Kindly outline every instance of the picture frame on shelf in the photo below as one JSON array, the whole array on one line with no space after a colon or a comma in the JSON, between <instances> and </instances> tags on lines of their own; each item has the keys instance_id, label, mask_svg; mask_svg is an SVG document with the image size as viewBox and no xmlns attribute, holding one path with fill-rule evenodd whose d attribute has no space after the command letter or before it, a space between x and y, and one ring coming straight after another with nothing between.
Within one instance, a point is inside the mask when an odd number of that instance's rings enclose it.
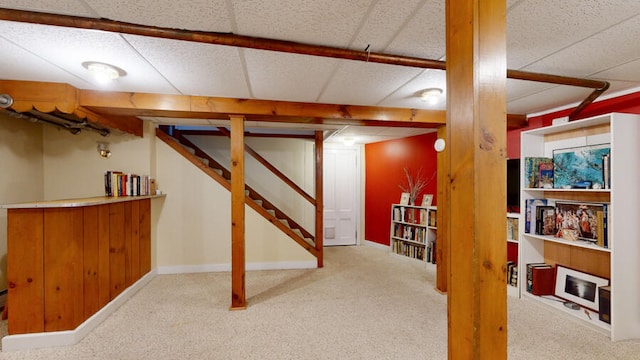
<instances>
[{"instance_id":1,"label":"picture frame on shelf","mask_svg":"<svg viewBox=\"0 0 640 360\"><path fill-rule=\"evenodd\" d=\"M421 205L421 207L427 207L431 206L433 198L433 194L425 194L423 197Z\"/></svg>"},{"instance_id":2,"label":"picture frame on shelf","mask_svg":"<svg viewBox=\"0 0 640 360\"><path fill-rule=\"evenodd\" d=\"M598 312L599 308L598 288L609 285L609 279L582 272L560 265L556 265L556 276L554 296L593 311Z\"/></svg>"},{"instance_id":3,"label":"picture frame on shelf","mask_svg":"<svg viewBox=\"0 0 640 360\"><path fill-rule=\"evenodd\" d=\"M577 188L602 188L605 186L604 181L604 172L603 156L610 153L611 143L600 144L560 149L553 150L553 187L562 189Z\"/></svg>"},{"instance_id":4,"label":"picture frame on shelf","mask_svg":"<svg viewBox=\"0 0 640 360\"><path fill-rule=\"evenodd\" d=\"M411 194L407 192L403 192L401 195L400 201L399 204L402 205L408 205L409 203L410 195Z\"/></svg>"},{"instance_id":5,"label":"picture frame on shelf","mask_svg":"<svg viewBox=\"0 0 640 360\"><path fill-rule=\"evenodd\" d=\"M571 239L582 240L596 243L605 239L598 239L604 235L605 208L606 204L590 203L562 202L556 202L556 226L558 231L564 238Z\"/></svg>"}]
</instances>

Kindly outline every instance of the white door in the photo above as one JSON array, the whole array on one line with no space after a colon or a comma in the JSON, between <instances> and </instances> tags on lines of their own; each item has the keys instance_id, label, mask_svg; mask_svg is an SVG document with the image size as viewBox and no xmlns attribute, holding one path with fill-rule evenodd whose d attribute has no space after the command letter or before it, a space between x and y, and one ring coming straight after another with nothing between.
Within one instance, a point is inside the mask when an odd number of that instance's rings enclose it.
<instances>
[{"instance_id":1,"label":"white door","mask_svg":"<svg viewBox=\"0 0 640 360\"><path fill-rule=\"evenodd\" d=\"M349 245L357 245L357 235L359 192L359 181L358 148L325 148L324 155L323 193L324 197L324 246Z\"/></svg>"}]
</instances>

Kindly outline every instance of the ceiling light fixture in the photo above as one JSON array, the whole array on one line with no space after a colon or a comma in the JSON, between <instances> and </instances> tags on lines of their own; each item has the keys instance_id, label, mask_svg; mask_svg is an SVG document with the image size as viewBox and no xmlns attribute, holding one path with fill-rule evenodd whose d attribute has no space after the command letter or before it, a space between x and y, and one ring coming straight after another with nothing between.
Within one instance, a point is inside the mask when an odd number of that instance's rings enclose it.
<instances>
[{"instance_id":1,"label":"ceiling light fixture","mask_svg":"<svg viewBox=\"0 0 640 360\"><path fill-rule=\"evenodd\" d=\"M104 63L91 61L82 62L82 66L88 70L94 77L96 81L100 84L106 84L118 78L126 75L126 72L122 69L112 65Z\"/></svg>"},{"instance_id":2,"label":"ceiling light fixture","mask_svg":"<svg viewBox=\"0 0 640 360\"><path fill-rule=\"evenodd\" d=\"M440 99L441 96L443 92L443 90L439 88L428 88L430 89L426 89L420 93L420 97L422 101L426 102L431 105L435 105Z\"/></svg>"},{"instance_id":3,"label":"ceiling light fixture","mask_svg":"<svg viewBox=\"0 0 640 360\"><path fill-rule=\"evenodd\" d=\"M97 148L99 156L104 159L109 159L112 155L110 150L109 149L109 143L107 142L98 142L98 144Z\"/></svg>"},{"instance_id":4,"label":"ceiling light fixture","mask_svg":"<svg viewBox=\"0 0 640 360\"><path fill-rule=\"evenodd\" d=\"M344 145L347 146L353 146L355 143L355 139L351 137L345 137L343 140Z\"/></svg>"}]
</instances>

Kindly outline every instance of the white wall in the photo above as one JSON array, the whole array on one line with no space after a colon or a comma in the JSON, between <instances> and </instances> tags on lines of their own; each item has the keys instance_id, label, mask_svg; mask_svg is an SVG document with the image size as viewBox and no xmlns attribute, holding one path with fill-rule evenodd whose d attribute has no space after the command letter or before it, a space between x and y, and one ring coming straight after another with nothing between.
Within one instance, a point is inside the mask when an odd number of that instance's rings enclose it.
<instances>
[{"instance_id":1,"label":"white wall","mask_svg":"<svg viewBox=\"0 0 640 360\"><path fill-rule=\"evenodd\" d=\"M306 139L246 137L245 142L252 148L311 196L314 197L315 172L314 141ZM315 234L315 207L273 174L251 156L245 153L245 182L312 234ZM222 136L188 136L188 139L223 165L229 170L230 154L229 138Z\"/></svg>"},{"instance_id":2,"label":"white wall","mask_svg":"<svg viewBox=\"0 0 640 360\"><path fill-rule=\"evenodd\" d=\"M152 124L146 124L143 138L127 134L114 133L106 138L94 132L84 131L76 135L52 126L44 126L43 152L44 156L44 200L90 197L104 195L104 173L108 170L114 170L132 173L151 175L151 166L154 161L151 155L151 149L156 140ZM104 159L99 156L97 150L98 142L108 142L112 155L109 159Z\"/></svg>"},{"instance_id":3,"label":"white wall","mask_svg":"<svg viewBox=\"0 0 640 360\"><path fill-rule=\"evenodd\" d=\"M167 195L159 218L157 253L158 266L173 269L167 271L200 271L208 269L227 269L231 261L231 242L230 193L161 141L157 142L158 185ZM249 268L272 268L274 263L283 263L285 267L307 267L315 262L315 258L246 205L245 209L246 221L246 260Z\"/></svg>"}]
</instances>

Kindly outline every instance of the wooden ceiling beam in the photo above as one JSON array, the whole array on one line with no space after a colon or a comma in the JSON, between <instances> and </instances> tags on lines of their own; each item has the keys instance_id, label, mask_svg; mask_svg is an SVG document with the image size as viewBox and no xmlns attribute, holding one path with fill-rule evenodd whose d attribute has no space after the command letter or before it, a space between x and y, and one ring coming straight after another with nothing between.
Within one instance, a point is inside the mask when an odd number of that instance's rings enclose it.
<instances>
[{"instance_id":1,"label":"wooden ceiling beam","mask_svg":"<svg viewBox=\"0 0 640 360\"><path fill-rule=\"evenodd\" d=\"M403 126L398 123L408 123L404 126L421 127L436 127L446 123L446 111L382 107L328 104L242 99L198 96L119 92L109 92L80 90L79 105L104 115L150 116L204 119L227 119L231 116L242 115L249 121L269 121L301 123L326 124Z\"/></svg>"}]
</instances>

